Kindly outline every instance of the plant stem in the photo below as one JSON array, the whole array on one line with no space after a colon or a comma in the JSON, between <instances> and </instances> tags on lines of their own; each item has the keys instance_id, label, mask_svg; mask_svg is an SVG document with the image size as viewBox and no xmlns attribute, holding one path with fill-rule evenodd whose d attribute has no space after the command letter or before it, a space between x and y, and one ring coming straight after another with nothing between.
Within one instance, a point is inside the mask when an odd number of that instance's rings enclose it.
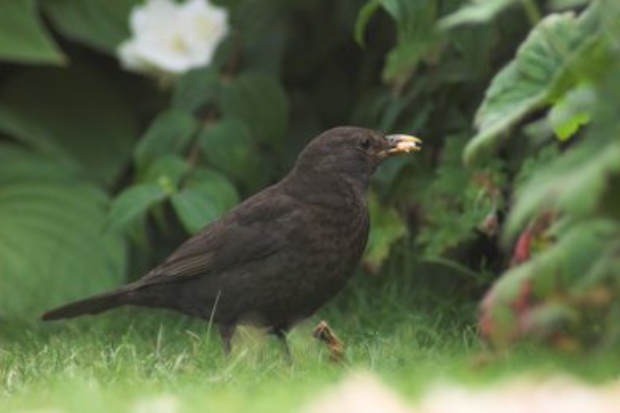
<instances>
[{"instance_id":1,"label":"plant stem","mask_svg":"<svg viewBox=\"0 0 620 413\"><path fill-rule=\"evenodd\" d=\"M540 10L535 0L522 0L523 5L531 24L534 26L540 22L542 15Z\"/></svg>"}]
</instances>

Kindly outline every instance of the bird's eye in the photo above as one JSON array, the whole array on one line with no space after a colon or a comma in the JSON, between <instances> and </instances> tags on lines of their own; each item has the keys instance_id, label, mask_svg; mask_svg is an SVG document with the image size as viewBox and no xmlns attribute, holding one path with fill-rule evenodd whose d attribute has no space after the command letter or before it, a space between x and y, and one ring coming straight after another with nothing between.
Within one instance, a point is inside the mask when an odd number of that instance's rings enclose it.
<instances>
[{"instance_id":1,"label":"bird's eye","mask_svg":"<svg viewBox=\"0 0 620 413\"><path fill-rule=\"evenodd\" d=\"M367 150L371 147L371 143L370 139L362 139L359 145L361 149L366 150Z\"/></svg>"}]
</instances>

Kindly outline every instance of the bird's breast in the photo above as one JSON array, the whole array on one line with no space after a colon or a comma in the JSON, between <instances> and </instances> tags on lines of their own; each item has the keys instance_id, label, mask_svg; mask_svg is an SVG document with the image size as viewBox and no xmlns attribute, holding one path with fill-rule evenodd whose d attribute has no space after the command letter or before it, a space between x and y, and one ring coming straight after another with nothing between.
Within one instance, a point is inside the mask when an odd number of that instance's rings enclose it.
<instances>
[{"instance_id":1,"label":"bird's breast","mask_svg":"<svg viewBox=\"0 0 620 413\"><path fill-rule=\"evenodd\" d=\"M303 279L309 290L314 289L325 292L329 295L333 293L332 288L339 290L347 281L362 255L368 238L369 225L368 214L365 204L354 207L323 209L319 209L308 215L312 218L304 226L307 230L292 234L292 243L299 246L296 250L301 251L298 263L303 261Z\"/></svg>"}]
</instances>

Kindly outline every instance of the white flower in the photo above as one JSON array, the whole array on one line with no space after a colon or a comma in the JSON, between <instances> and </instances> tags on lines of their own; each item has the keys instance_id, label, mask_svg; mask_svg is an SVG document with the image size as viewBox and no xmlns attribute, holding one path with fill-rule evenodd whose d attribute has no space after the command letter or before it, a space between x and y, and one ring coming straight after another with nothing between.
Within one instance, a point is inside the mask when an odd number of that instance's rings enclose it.
<instances>
[{"instance_id":1,"label":"white flower","mask_svg":"<svg viewBox=\"0 0 620 413\"><path fill-rule=\"evenodd\" d=\"M133 9L130 18L132 37L118 47L117 52L123 67L129 70L142 73L175 77L193 68L208 65L211 61L218 45L228 32L227 12L204 0L188 0L184 3L178 3L173 0L147 0L144 4Z\"/></svg>"}]
</instances>

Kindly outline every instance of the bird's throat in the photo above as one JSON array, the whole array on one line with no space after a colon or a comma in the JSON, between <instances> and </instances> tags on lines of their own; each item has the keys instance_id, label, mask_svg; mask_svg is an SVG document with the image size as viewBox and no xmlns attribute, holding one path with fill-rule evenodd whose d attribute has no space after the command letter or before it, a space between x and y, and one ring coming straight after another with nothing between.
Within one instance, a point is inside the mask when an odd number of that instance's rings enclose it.
<instances>
[{"instance_id":1,"label":"bird's throat","mask_svg":"<svg viewBox=\"0 0 620 413\"><path fill-rule=\"evenodd\" d=\"M324 173L314 171L311 173L297 174L291 173L282 183L285 187L288 194L304 203L320 205L327 207L336 208L348 207L354 204L366 204L366 197L370 181L370 177L352 177L345 174Z\"/></svg>"}]
</instances>

